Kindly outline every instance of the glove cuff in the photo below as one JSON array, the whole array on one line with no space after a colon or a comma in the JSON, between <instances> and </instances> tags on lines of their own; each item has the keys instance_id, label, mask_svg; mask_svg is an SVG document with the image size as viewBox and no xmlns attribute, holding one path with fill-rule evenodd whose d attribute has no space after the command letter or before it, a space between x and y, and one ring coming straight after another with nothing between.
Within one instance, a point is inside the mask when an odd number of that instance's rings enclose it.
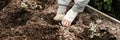
<instances>
[{"instance_id":1,"label":"glove cuff","mask_svg":"<svg viewBox=\"0 0 120 40\"><path fill-rule=\"evenodd\" d=\"M59 5L61 6L58 6L57 14L65 14L65 13L67 9L67 7L65 6Z\"/></svg>"}]
</instances>

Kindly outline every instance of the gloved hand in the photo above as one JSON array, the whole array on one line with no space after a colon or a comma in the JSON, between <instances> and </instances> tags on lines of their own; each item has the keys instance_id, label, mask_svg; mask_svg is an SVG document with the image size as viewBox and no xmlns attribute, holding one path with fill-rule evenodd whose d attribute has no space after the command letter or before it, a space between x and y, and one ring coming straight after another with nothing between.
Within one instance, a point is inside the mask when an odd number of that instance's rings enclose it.
<instances>
[{"instance_id":1,"label":"gloved hand","mask_svg":"<svg viewBox=\"0 0 120 40\"><path fill-rule=\"evenodd\" d=\"M69 10L62 20L63 21L61 21L63 26L70 26L73 21L77 15L78 13L79 12L75 12L71 9L72 10Z\"/></svg>"},{"instance_id":2,"label":"gloved hand","mask_svg":"<svg viewBox=\"0 0 120 40\"><path fill-rule=\"evenodd\" d=\"M66 9L68 7L64 6L59 6L57 12L56 17L55 15L54 20L61 21L65 15Z\"/></svg>"},{"instance_id":3,"label":"gloved hand","mask_svg":"<svg viewBox=\"0 0 120 40\"><path fill-rule=\"evenodd\" d=\"M72 0L58 0L58 5L59 5L57 13L55 17L54 16L54 20L58 20L62 22L62 25L65 26L70 26L73 21L77 15L79 11L80 12L84 12L83 11L85 7L88 3L90 0L74 0L75 3L72 8L68 11L66 15L65 14L66 10L66 6L68 6L71 1ZM64 15L65 15L65 16L64 17ZM61 20L62 20L63 21L61 21Z\"/></svg>"}]
</instances>

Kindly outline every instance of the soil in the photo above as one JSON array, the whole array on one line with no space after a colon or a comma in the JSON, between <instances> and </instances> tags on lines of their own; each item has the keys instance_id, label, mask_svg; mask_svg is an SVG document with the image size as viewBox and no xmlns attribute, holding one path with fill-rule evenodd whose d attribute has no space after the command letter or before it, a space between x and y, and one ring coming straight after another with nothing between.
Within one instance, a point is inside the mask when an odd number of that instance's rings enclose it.
<instances>
[{"instance_id":1,"label":"soil","mask_svg":"<svg viewBox=\"0 0 120 40\"><path fill-rule=\"evenodd\" d=\"M91 13L85 12L79 13L79 14L74 21L71 26L67 27L62 26L61 23L61 22L53 20L54 17L56 13L57 9L57 2L56 4L55 0L28 0L30 1L26 0L8 0L10 1L6 0L2 0L1 2L0 0L0 4L3 4L1 5L0 6L0 40L119 40L120 38L120 25L117 23L112 22L112 21L105 18L101 17L95 13ZM22 3L26 5L21 5ZM26 6L27 5L29 6Z\"/></svg>"}]
</instances>

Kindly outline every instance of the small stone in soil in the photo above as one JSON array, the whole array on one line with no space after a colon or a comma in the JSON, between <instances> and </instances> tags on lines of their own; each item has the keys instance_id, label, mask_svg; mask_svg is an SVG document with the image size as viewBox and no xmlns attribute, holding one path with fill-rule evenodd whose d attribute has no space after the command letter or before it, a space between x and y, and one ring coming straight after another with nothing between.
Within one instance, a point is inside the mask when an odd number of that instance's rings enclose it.
<instances>
[{"instance_id":1,"label":"small stone in soil","mask_svg":"<svg viewBox=\"0 0 120 40\"><path fill-rule=\"evenodd\" d=\"M99 19L100 20L96 20L97 25L98 24L101 24L103 21Z\"/></svg>"}]
</instances>

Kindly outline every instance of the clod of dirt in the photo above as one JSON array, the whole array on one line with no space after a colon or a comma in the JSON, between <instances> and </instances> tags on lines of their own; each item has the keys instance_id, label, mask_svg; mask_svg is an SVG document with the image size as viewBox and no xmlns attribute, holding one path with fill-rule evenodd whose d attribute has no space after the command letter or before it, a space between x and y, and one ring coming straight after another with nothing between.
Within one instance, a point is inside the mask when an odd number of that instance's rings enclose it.
<instances>
[{"instance_id":1,"label":"clod of dirt","mask_svg":"<svg viewBox=\"0 0 120 40\"><path fill-rule=\"evenodd\" d=\"M83 24L87 25L87 26L91 23L92 19L91 21L91 15L87 13L87 14L84 15L84 14L79 15L82 16L83 20Z\"/></svg>"},{"instance_id":2,"label":"clod of dirt","mask_svg":"<svg viewBox=\"0 0 120 40\"><path fill-rule=\"evenodd\" d=\"M97 25L98 24L101 24L102 22L102 20L96 20Z\"/></svg>"}]
</instances>

